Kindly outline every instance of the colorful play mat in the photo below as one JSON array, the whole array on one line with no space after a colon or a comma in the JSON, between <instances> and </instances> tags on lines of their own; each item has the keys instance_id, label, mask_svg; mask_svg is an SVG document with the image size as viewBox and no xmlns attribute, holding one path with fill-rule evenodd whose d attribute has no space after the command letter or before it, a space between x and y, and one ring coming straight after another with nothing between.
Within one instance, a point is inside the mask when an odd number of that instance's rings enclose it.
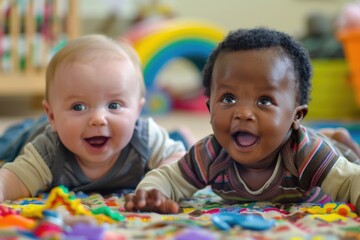
<instances>
[{"instance_id":1,"label":"colorful play mat","mask_svg":"<svg viewBox=\"0 0 360 240\"><path fill-rule=\"evenodd\" d=\"M124 199L122 194L115 194L107 196L69 192L66 187L60 186L53 189L50 193L34 198L20 199L16 201L8 201L0 205L0 239L162 239L191 240L200 239L291 239L295 240L306 239L360 239L360 219L350 204L335 202L323 204L278 204L263 202L231 205L225 202L208 189L200 190L193 198L181 200L181 211L177 214L168 215L152 213L128 212L124 211Z\"/></svg>"}]
</instances>

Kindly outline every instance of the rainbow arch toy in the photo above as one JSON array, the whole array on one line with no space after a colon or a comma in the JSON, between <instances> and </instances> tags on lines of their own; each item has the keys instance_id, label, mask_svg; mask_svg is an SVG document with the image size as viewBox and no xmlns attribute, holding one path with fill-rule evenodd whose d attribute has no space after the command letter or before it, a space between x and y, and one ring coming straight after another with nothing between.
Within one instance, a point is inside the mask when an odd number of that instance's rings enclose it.
<instances>
[{"instance_id":1,"label":"rainbow arch toy","mask_svg":"<svg viewBox=\"0 0 360 240\"><path fill-rule=\"evenodd\" d=\"M179 58L184 58L190 61L201 71L210 53L225 36L225 30L220 27L210 23L202 21L183 19L173 19L155 22L144 23L136 26L131 29L125 34L126 38L130 41L137 52L140 58L142 64L145 83L147 89L155 89L155 85L156 77L163 68L172 60Z\"/></svg>"},{"instance_id":2,"label":"rainbow arch toy","mask_svg":"<svg viewBox=\"0 0 360 240\"><path fill-rule=\"evenodd\" d=\"M143 68L146 86L152 86L158 72L171 60L175 58L185 58L195 63L195 65L200 67L199 60L204 63L211 52L214 48L225 36L225 31L221 28L209 23L192 20L174 19L176 20L170 20L146 23L135 27L126 34L127 38L131 41L140 58Z\"/></svg>"}]
</instances>

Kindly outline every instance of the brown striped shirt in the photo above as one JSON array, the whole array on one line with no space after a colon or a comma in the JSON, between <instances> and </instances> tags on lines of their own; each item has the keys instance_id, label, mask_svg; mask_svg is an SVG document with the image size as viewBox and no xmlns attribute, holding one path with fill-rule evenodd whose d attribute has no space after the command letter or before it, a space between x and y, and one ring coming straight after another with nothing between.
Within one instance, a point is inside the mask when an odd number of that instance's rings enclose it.
<instances>
[{"instance_id":1,"label":"brown striped shirt","mask_svg":"<svg viewBox=\"0 0 360 240\"><path fill-rule=\"evenodd\" d=\"M273 202L326 202L331 200L330 197L323 193L320 188L323 181L340 156L343 156L349 160L359 165L359 160L354 153L338 143L332 141L315 131L302 126L298 131L293 131L290 139L284 145L280 151L274 172L266 184L260 189L256 191L249 190L238 171L238 165L220 145L213 134L203 139L193 146L187 154L177 163L183 176L190 184L199 189L203 188L210 185L215 193L228 200L239 202L268 201Z\"/></svg>"}]
</instances>

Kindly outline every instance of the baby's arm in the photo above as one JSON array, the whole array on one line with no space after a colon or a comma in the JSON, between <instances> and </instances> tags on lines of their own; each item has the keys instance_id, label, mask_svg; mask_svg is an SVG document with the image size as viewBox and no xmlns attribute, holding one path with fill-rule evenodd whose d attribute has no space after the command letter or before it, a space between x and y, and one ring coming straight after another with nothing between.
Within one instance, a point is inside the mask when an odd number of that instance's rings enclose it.
<instances>
[{"instance_id":1,"label":"baby's arm","mask_svg":"<svg viewBox=\"0 0 360 240\"><path fill-rule=\"evenodd\" d=\"M360 213L360 166L356 164L350 162L346 159L344 157L340 157L334 165L322 183L321 187L325 193L331 196L334 201L349 202L356 206L356 210L359 215Z\"/></svg>"},{"instance_id":2,"label":"baby's arm","mask_svg":"<svg viewBox=\"0 0 360 240\"><path fill-rule=\"evenodd\" d=\"M192 196L198 189L186 181L183 177L177 163L176 162L171 164L162 166L147 173L143 180L137 186L135 194L127 195L125 199L126 201L125 208L130 211L135 210L148 211L152 211L164 213L174 213L178 211L178 204L174 201L178 201L182 198L187 198Z\"/></svg>"},{"instance_id":3,"label":"baby's arm","mask_svg":"<svg viewBox=\"0 0 360 240\"><path fill-rule=\"evenodd\" d=\"M186 150L183 143L174 140L169 137L169 133L163 128L158 125L153 119L149 118L148 122L149 126L148 125L149 131L149 144L148 148L151 149L151 153L148 164L149 168L153 169L163 165L178 161L182 157L183 157L186 152Z\"/></svg>"},{"instance_id":4,"label":"baby's arm","mask_svg":"<svg viewBox=\"0 0 360 240\"><path fill-rule=\"evenodd\" d=\"M14 173L9 170L5 169L0 169L0 202L2 202L5 200L12 200L17 199L23 197L29 197L30 193L26 186L23 183Z\"/></svg>"},{"instance_id":5,"label":"baby's arm","mask_svg":"<svg viewBox=\"0 0 360 240\"><path fill-rule=\"evenodd\" d=\"M185 155L185 152L176 152L178 153L174 153L169 156L161 161L159 164L159 167L163 165L170 164L174 162L176 162L180 159Z\"/></svg>"},{"instance_id":6,"label":"baby's arm","mask_svg":"<svg viewBox=\"0 0 360 240\"><path fill-rule=\"evenodd\" d=\"M349 132L346 128L340 127L338 128L323 128L319 130L321 133L343 144L353 150L355 154L359 157L360 157L360 147L358 143L353 139L352 138Z\"/></svg>"},{"instance_id":7,"label":"baby's arm","mask_svg":"<svg viewBox=\"0 0 360 240\"><path fill-rule=\"evenodd\" d=\"M16 196L17 198L24 197L33 196L42 190L47 190L52 180L52 176L51 172L49 168L46 164L33 145L30 143L25 146L23 154L19 155L14 161L4 164L1 170L0 180L1 182L1 191L7 191L9 187L15 189L11 189L11 191L16 191L17 194L5 195L3 200L14 199L13 196ZM10 185L15 178L18 181L26 188L26 192L23 191L22 188L17 189L15 186Z\"/></svg>"}]
</instances>

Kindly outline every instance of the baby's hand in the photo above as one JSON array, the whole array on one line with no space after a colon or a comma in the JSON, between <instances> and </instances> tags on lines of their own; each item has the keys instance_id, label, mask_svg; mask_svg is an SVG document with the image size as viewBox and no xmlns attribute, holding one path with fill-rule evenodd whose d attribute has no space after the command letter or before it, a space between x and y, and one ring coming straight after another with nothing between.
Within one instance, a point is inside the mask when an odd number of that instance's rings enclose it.
<instances>
[{"instance_id":1,"label":"baby's hand","mask_svg":"<svg viewBox=\"0 0 360 240\"><path fill-rule=\"evenodd\" d=\"M155 212L165 214L173 214L178 213L179 209L178 203L168 198L164 195L157 189L147 190L140 189L133 193L127 194L125 197L125 209L128 211L140 210L141 211Z\"/></svg>"}]
</instances>

